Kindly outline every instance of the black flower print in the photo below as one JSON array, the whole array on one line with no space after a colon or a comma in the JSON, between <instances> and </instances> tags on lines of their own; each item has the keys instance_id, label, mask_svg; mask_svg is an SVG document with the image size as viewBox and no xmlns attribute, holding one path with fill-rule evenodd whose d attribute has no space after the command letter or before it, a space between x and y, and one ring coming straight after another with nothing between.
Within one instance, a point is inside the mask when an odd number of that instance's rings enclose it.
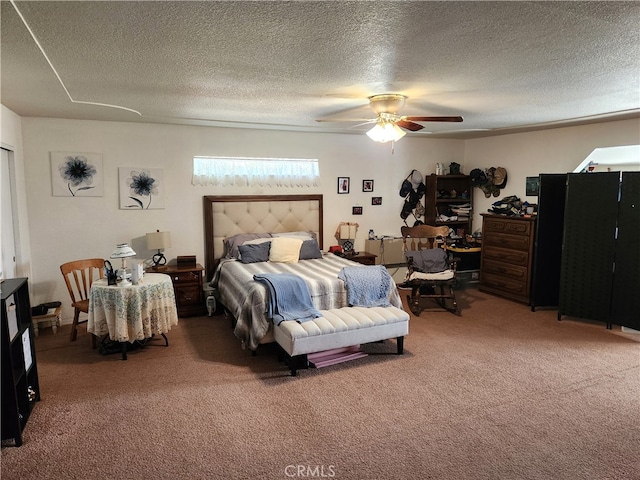
<instances>
[{"instance_id":1,"label":"black flower print","mask_svg":"<svg viewBox=\"0 0 640 480\"><path fill-rule=\"evenodd\" d=\"M59 165L59 171L62 178L68 182L68 188L72 196L75 196L77 192L94 188L93 183L93 176L97 174L97 170L95 166L89 163L86 157L82 155L65 157L65 162Z\"/></svg>"},{"instance_id":2,"label":"black flower print","mask_svg":"<svg viewBox=\"0 0 640 480\"><path fill-rule=\"evenodd\" d=\"M128 197L137 202L139 207L148 209L151 203L152 195L157 194L158 192L158 188L156 180L150 176L148 171L131 171L131 177L127 179L127 183L130 188L131 195L136 195L140 197L150 197L146 207L144 207L143 202L137 198L132 196Z\"/></svg>"}]
</instances>

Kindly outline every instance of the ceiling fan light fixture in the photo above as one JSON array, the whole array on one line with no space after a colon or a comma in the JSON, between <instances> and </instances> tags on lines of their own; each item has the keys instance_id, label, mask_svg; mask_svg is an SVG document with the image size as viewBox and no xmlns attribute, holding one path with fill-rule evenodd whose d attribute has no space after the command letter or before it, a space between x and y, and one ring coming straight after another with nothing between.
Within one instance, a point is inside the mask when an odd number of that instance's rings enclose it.
<instances>
[{"instance_id":1,"label":"ceiling fan light fixture","mask_svg":"<svg viewBox=\"0 0 640 480\"><path fill-rule=\"evenodd\" d=\"M407 134L394 123L388 122L378 122L372 129L365 133L373 140L380 143L385 143L391 141L397 141Z\"/></svg>"}]
</instances>

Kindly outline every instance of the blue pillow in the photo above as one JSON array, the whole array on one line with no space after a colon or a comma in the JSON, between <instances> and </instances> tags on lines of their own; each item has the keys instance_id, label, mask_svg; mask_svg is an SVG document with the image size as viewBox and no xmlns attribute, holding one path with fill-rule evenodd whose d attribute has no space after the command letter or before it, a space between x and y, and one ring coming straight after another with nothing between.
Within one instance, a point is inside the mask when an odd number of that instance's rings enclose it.
<instances>
[{"instance_id":1,"label":"blue pillow","mask_svg":"<svg viewBox=\"0 0 640 480\"><path fill-rule=\"evenodd\" d=\"M299 256L299 260L309 259L322 258L322 253L320 250L316 239L311 239L303 241L300 251Z\"/></svg>"},{"instance_id":2,"label":"blue pillow","mask_svg":"<svg viewBox=\"0 0 640 480\"><path fill-rule=\"evenodd\" d=\"M272 242L263 242L265 243L254 244L250 244L240 245L238 248L240 255L240 259L242 263L248 263L265 262L269 260L270 246Z\"/></svg>"},{"instance_id":3,"label":"blue pillow","mask_svg":"<svg viewBox=\"0 0 640 480\"><path fill-rule=\"evenodd\" d=\"M238 247L243 244L247 241L262 238L268 238L272 235L268 233L260 233L258 234L237 234L230 237L224 239L223 243L225 247L225 251L226 253L225 258L230 258L237 259L239 254Z\"/></svg>"}]
</instances>

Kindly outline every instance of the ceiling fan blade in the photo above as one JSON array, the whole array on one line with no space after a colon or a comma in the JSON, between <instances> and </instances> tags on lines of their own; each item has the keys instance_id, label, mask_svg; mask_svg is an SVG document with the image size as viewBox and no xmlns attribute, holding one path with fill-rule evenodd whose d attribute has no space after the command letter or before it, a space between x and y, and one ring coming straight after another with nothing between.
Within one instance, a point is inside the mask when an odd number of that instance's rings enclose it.
<instances>
[{"instance_id":1,"label":"ceiling fan blade","mask_svg":"<svg viewBox=\"0 0 640 480\"><path fill-rule=\"evenodd\" d=\"M404 119L403 119L396 121L396 125L402 128L412 131L418 131L424 128L424 126Z\"/></svg>"},{"instance_id":2,"label":"ceiling fan blade","mask_svg":"<svg viewBox=\"0 0 640 480\"><path fill-rule=\"evenodd\" d=\"M314 120L317 122L332 122L336 123L343 122L368 122L375 121L378 119L364 118L349 118L329 117L325 117L327 118L322 118Z\"/></svg>"},{"instance_id":3,"label":"ceiling fan blade","mask_svg":"<svg viewBox=\"0 0 640 480\"><path fill-rule=\"evenodd\" d=\"M405 120L423 122L463 122L463 117L459 116L403 116L402 119Z\"/></svg>"}]
</instances>

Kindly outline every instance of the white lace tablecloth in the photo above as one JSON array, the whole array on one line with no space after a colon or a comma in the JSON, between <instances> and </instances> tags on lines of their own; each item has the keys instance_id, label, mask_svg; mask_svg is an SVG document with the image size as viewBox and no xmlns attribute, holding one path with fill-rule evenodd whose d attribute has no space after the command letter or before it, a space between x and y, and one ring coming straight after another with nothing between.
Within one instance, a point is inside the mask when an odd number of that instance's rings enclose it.
<instances>
[{"instance_id":1,"label":"white lace tablecloth","mask_svg":"<svg viewBox=\"0 0 640 480\"><path fill-rule=\"evenodd\" d=\"M94 281L91 287L87 331L98 336L109 335L111 340L122 342L132 342L149 338L154 334L163 334L168 332L178 321L174 290L171 279L167 274L146 273L141 283L127 287L115 286L108 286L106 278Z\"/></svg>"}]
</instances>

